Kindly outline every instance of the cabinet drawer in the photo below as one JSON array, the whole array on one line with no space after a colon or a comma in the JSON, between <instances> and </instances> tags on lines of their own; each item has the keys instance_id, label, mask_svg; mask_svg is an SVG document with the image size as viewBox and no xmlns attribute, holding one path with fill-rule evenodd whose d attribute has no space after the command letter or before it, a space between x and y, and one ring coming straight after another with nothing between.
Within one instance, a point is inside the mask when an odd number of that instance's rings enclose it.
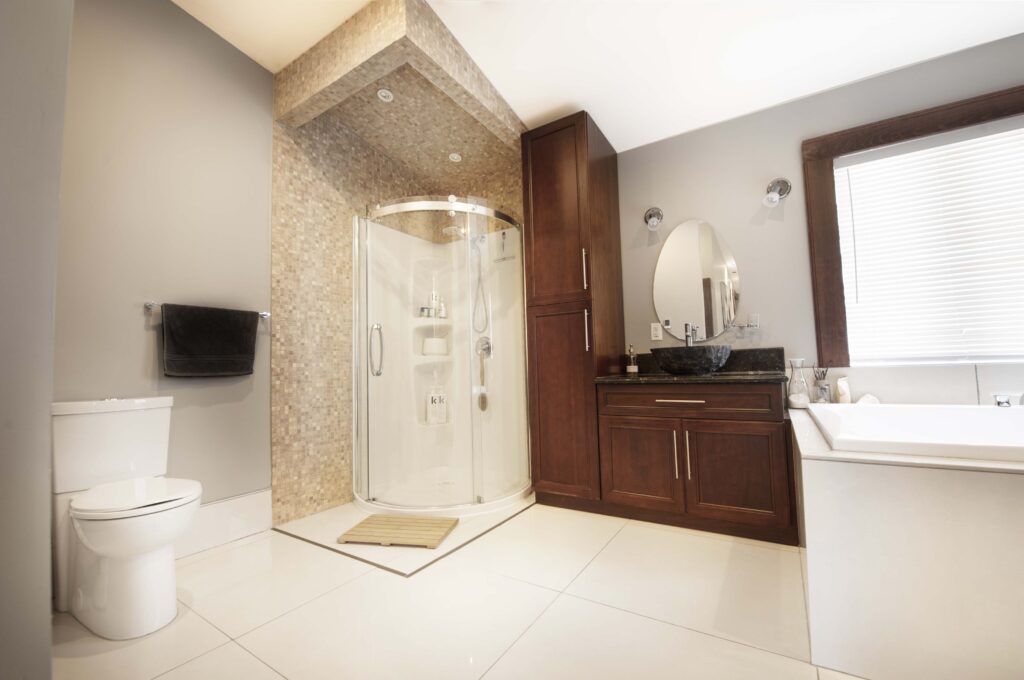
<instances>
[{"instance_id":1,"label":"cabinet drawer","mask_svg":"<svg viewBox=\"0 0 1024 680\"><path fill-rule=\"evenodd\" d=\"M715 419L783 421L783 388L781 384L728 384L667 385L645 384L641 385L598 385L598 408L601 415L680 417Z\"/></svg>"}]
</instances>

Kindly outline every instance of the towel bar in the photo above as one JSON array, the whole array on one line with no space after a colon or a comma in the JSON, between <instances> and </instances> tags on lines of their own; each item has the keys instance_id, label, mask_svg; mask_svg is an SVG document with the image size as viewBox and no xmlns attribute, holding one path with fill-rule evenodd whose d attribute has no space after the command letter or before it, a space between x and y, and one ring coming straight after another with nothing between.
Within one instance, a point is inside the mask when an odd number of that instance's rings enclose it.
<instances>
[{"instance_id":1,"label":"towel bar","mask_svg":"<svg viewBox=\"0 0 1024 680\"><path fill-rule=\"evenodd\" d=\"M151 312L157 309L161 306L160 303L150 301L144 302L144 307L147 312ZM257 313L263 319L268 319L271 317L271 313L268 311L261 311Z\"/></svg>"}]
</instances>

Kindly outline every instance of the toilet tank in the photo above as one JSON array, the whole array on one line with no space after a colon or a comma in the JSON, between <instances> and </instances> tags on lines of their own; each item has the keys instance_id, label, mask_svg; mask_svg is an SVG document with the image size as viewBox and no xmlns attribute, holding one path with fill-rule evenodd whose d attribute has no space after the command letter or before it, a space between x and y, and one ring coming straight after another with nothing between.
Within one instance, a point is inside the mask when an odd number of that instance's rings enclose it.
<instances>
[{"instance_id":1,"label":"toilet tank","mask_svg":"<svg viewBox=\"0 0 1024 680\"><path fill-rule=\"evenodd\" d=\"M166 475L170 419L173 397L132 399L110 399L98 401L58 402L52 404L52 432L54 493L62 493L87 489L102 483L140 477Z\"/></svg>"}]
</instances>

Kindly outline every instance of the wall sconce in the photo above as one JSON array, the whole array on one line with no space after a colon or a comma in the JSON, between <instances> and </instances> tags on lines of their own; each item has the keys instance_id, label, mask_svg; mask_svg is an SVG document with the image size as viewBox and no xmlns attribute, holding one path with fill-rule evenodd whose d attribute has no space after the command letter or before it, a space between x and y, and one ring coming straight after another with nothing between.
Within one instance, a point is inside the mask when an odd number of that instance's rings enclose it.
<instances>
[{"instance_id":1,"label":"wall sconce","mask_svg":"<svg viewBox=\"0 0 1024 680\"><path fill-rule=\"evenodd\" d=\"M763 205L769 208L776 207L788 196L793 186L789 180L782 178L776 178L768 185L766 193L762 201Z\"/></svg>"},{"instance_id":2,"label":"wall sconce","mask_svg":"<svg viewBox=\"0 0 1024 680\"><path fill-rule=\"evenodd\" d=\"M649 231L653 232L657 231L660 224L663 220L663 213L661 209L656 207L651 207L644 214L644 221Z\"/></svg>"}]
</instances>

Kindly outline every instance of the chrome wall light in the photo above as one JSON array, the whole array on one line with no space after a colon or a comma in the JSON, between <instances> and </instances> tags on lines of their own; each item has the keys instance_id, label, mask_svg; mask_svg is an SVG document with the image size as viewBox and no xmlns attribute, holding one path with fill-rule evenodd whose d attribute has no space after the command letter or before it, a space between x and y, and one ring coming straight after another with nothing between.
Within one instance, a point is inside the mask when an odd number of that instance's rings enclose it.
<instances>
[{"instance_id":1,"label":"chrome wall light","mask_svg":"<svg viewBox=\"0 0 1024 680\"><path fill-rule=\"evenodd\" d=\"M644 221L649 231L653 232L657 230L664 217L663 212L660 208L652 207L647 210L644 214Z\"/></svg>"},{"instance_id":2,"label":"chrome wall light","mask_svg":"<svg viewBox=\"0 0 1024 680\"><path fill-rule=\"evenodd\" d=\"M766 193L762 201L763 205L770 208L776 207L788 196L792 189L792 185L790 181L784 178L776 178L768 185Z\"/></svg>"}]
</instances>

